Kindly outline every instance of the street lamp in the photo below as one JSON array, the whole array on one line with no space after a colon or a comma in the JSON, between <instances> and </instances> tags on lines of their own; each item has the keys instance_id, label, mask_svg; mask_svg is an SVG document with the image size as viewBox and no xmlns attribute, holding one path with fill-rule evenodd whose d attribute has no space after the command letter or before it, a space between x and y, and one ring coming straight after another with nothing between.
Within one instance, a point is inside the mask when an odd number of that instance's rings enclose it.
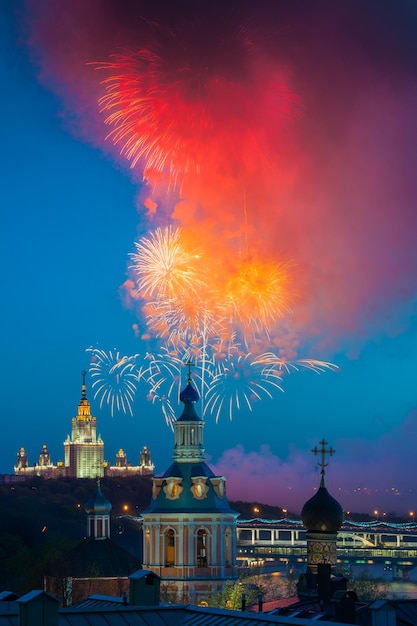
<instances>
[{"instance_id":1,"label":"street lamp","mask_svg":"<svg viewBox=\"0 0 417 626\"><path fill-rule=\"evenodd\" d=\"M376 517L377 522L378 520L379 511L378 510L374 510L374 514Z\"/></svg>"},{"instance_id":2,"label":"street lamp","mask_svg":"<svg viewBox=\"0 0 417 626\"><path fill-rule=\"evenodd\" d=\"M410 511L409 515L412 519L413 523L414 521L414 511Z\"/></svg>"},{"instance_id":3,"label":"street lamp","mask_svg":"<svg viewBox=\"0 0 417 626\"><path fill-rule=\"evenodd\" d=\"M288 510L284 508L283 510L282 508L282 512L284 516L285 519L288 511Z\"/></svg>"}]
</instances>

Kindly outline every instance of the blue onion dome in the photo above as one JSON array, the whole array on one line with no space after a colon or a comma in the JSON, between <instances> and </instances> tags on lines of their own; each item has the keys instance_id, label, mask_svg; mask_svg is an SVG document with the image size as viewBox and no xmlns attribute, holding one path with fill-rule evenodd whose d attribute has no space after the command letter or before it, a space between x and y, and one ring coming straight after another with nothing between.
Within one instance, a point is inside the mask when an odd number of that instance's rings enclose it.
<instances>
[{"instance_id":1,"label":"blue onion dome","mask_svg":"<svg viewBox=\"0 0 417 626\"><path fill-rule=\"evenodd\" d=\"M344 516L342 507L337 500L330 495L326 488L322 479L320 487L315 495L304 504L301 514L302 521L307 531L316 532L337 532L340 528L343 522Z\"/></svg>"},{"instance_id":2,"label":"blue onion dome","mask_svg":"<svg viewBox=\"0 0 417 626\"><path fill-rule=\"evenodd\" d=\"M199 399L199 394L196 388L192 385L190 380L188 380L187 386L181 391L180 396L180 401L184 403L184 404L189 403L196 403Z\"/></svg>"},{"instance_id":3,"label":"blue onion dome","mask_svg":"<svg viewBox=\"0 0 417 626\"><path fill-rule=\"evenodd\" d=\"M93 497L88 500L84 507L87 514L96 514L100 515L105 514L109 514L112 508L111 503L106 499L102 493L101 488L99 483L98 485L97 492Z\"/></svg>"},{"instance_id":4,"label":"blue onion dome","mask_svg":"<svg viewBox=\"0 0 417 626\"><path fill-rule=\"evenodd\" d=\"M200 421L201 419L197 414L194 408L194 404L199 400L199 394L196 388L192 385L190 377L186 386L181 392L180 395L180 401L184 403L184 409L182 414L177 420L177 422L186 421Z\"/></svg>"}]
</instances>

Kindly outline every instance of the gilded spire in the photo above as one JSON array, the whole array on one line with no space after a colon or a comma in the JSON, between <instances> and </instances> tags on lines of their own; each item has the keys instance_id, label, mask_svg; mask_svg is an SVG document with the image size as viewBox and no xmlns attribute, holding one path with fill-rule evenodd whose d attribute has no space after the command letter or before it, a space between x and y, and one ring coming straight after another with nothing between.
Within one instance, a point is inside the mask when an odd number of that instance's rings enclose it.
<instances>
[{"instance_id":1,"label":"gilded spire","mask_svg":"<svg viewBox=\"0 0 417 626\"><path fill-rule=\"evenodd\" d=\"M82 392L78 410L78 418L82 418L83 420L87 418L91 418L90 411L90 406L86 394L86 371L82 371Z\"/></svg>"},{"instance_id":2,"label":"gilded spire","mask_svg":"<svg viewBox=\"0 0 417 626\"><path fill-rule=\"evenodd\" d=\"M83 371L81 372L82 376L82 393L81 400L86 400L86 371Z\"/></svg>"},{"instance_id":3,"label":"gilded spire","mask_svg":"<svg viewBox=\"0 0 417 626\"><path fill-rule=\"evenodd\" d=\"M335 454L335 450L331 447L329 449L325 449L328 443L324 438L319 442L320 448L315 447L311 450L315 456L319 454L321 455L321 461L318 462L319 467L321 467L321 478L320 487L325 487L325 483L324 478L325 474L325 470L324 468L329 464L325 462L326 453L330 457Z\"/></svg>"}]
</instances>

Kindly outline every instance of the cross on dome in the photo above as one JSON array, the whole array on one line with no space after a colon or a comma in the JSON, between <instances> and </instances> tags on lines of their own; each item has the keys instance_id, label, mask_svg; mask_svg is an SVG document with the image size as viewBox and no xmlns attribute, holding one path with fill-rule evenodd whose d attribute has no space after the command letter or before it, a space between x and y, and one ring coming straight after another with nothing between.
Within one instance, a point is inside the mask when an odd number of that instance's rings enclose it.
<instances>
[{"instance_id":1,"label":"cross on dome","mask_svg":"<svg viewBox=\"0 0 417 626\"><path fill-rule=\"evenodd\" d=\"M186 365L188 368L188 373L187 382L190 383L191 381L191 367L194 367L195 365L191 360L190 358L186 364Z\"/></svg>"},{"instance_id":2,"label":"cross on dome","mask_svg":"<svg viewBox=\"0 0 417 626\"><path fill-rule=\"evenodd\" d=\"M321 461L318 462L318 464L321 468L321 475L323 479L325 472L325 467L329 464L325 462L325 457L327 453L330 457L335 454L335 450L331 447L329 449L325 449L328 443L324 438L318 444L322 447L317 449L317 445L311 450L315 456L321 453Z\"/></svg>"}]
</instances>

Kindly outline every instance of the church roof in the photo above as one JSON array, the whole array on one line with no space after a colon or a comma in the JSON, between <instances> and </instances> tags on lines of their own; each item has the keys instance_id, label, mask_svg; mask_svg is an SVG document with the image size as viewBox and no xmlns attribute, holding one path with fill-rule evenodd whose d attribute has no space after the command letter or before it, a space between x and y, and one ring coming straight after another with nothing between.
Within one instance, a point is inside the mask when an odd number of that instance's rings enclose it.
<instances>
[{"instance_id":1,"label":"church roof","mask_svg":"<svg viewBox=\"0 0 417 626\"><path fill-rule=\"evenodd\" d=\"M140 560L128 551L110 539L106 539L96 540L92 538L88 538L83 540L52 565L49 575L60 578L68 576L77 577L90 577L94 578L120 576L128 576L141 567Z\"/></svg>"},{"instance_id":2,"label":"church roof","mask_svg":"<svg viewBox=\"0 0 417 626\"><path fill-rule=\"evenodd\" d=\"M197 415L193 405L199 400L199 393L192 383L189 370L187 385L181 392L180 399L184 404L183 414L174 422L174 433L175 441L173 462L162 476L153 478L153 495L149 507L143 514L160 513L190 514L195 513L222 513L238 515L230 506L225 493L225 477L216 475L204 461L203 432L204 421ZM199 422L198 427L194 422ZM189 368L193 365L189 362Z\"/></svg>"},{"instance_id":3,"label":"church roof","mask_svg":"<svg viewBox=\"0 0 417 626\"><path fill-rule=\"evenodd\" d=\"M218 490L218 483L224 481L224 477L217 477L206 463L173 463L160 478L160 492L152 499L148 508L144 513L186 513L213 512L234 513L224 492ZM196 498L192 490L196 482L200 482L203 486L203 490L207 490L203 497ZM178 486L178 498L169 497L168 487L173 478Z\"/></svg>"}]
</instances>

